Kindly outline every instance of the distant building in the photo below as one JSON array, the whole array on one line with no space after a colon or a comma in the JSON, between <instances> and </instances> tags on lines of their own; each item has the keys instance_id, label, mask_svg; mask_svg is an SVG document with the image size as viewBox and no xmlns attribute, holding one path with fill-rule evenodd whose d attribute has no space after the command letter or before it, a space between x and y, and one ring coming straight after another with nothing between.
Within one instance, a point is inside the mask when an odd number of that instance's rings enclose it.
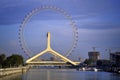
<instances>
[{"instance_id":1,"label":"distant building","mask_svg":"<svg viewBox=\"0 0 120 80\"><path fill-rule=\"evenodd\" d=\"M102 67L100 66L105 67L109 66L110 67L112 63L111 62L110 60L100 59L102 60L97 60L97 66Z\"/></svg>"},{"instance_id":2,"label":"distant building","mask_svg":"<svg viewBox=\"0 0 120 80\"><path fill-rule=\"evenodd\" d=\"M110 61L118 65L119 67L120 65L120 52L116 52L114 53L110 53Z\"/></svg>"},{"instance_id":3,"label":"distant building","mask_svg":"<svg viewBox=\"0 0 120 80\"><path fill-rule=\"evenodd\" d=\"M50 57L50 61L55 61L55 57Z\"/></svg>"},{"instance_id":4,"label":"distant building","mask_svg":"<svg viewBox=\"0 0 120 80\"><path fill-rule=\"evenodd\" d=\"M97 62L95 61L99 60L100 56L100 53L98 52L88 52L89 59L93 61L93 62Z\"/></svg>"}]
</instances>

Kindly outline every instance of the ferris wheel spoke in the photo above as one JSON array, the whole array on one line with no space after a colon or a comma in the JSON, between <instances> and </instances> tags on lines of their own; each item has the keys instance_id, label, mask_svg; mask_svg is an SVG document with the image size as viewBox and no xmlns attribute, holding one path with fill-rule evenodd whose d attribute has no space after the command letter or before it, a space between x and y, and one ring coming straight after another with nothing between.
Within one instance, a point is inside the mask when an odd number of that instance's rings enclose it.
<instances>
[{"instance_id":1,"label":"ferris wheel spoke","mask_svg":"<svg viewBox=\"0 0 120 80\"><path fill-rule=\"evenodd\" d=\"M65 55L66 57L72 54L77 45L78 39L78 29L77 29L75 21L73 19L67 12L60 8L53 6L42 6L38 8L36 8L34 9L27 14L24 18L19 28L19 33L18 34L19 36L18 37L21 48L25 54L26 53L30 58L32 52L33 54L34 52L35 51L31 51L28 47L28 46L25 41L24 38L25 40L24 35L24 29L26 25L27 22L28 24L28 22L33 16L39 12L41 12L47 10L52 10L57 12L63 15L70 23L69 25L72 27L73 33L74 34L73 37L74 35L72 45L70 49L67 51Z\"/></svg>"}]
</instances>

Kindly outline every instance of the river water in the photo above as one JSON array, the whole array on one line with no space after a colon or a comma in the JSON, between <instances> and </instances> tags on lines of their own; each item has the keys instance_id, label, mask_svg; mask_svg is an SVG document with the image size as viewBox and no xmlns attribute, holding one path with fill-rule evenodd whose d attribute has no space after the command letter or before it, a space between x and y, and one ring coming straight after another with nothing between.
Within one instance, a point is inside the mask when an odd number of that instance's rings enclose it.
<instances>
[{"instance_id":1,"label":"river water","mask_svg":"<svg viewBox=\"0 0 120 80\"><path fill-rule=\"evenodd\" d=\"M22 73L7 76L5 77L0 78L0 80L120 80L120 74L106 72L102 72L86 71L78 71L70 69L31 69L25 73L21 74Z\"/></svg>"}]
</instances>

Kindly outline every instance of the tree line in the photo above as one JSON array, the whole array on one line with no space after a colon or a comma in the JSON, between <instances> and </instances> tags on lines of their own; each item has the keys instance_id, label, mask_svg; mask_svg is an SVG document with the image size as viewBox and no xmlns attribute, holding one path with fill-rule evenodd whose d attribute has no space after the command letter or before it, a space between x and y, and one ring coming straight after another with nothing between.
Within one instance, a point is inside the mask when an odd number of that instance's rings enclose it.
<instances>
[{"instance_id":1,"label":"tree line","mask_svg":"<svg viewBox=\"0 0 120 80\"><path fill-rule=\"evenodd\" d=\"M6 55L4 54L0 54L0 68L5 68L16 67L23 66L24 62L24 60L22 56L17 54L13 54L10 56L6 57Z\"/></svg>"}]
</instances>

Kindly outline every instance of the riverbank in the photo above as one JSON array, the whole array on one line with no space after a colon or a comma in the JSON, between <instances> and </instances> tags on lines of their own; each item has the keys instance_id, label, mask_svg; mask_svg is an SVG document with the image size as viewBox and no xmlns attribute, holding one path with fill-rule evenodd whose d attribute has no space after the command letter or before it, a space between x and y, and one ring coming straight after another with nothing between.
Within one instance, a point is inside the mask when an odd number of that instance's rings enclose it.
<instances>
[{"instance_id":1,"label":"riverbank","mask_svg":"<svg viewBox=\"0 0 120 80\"><path fill-rule=\"evenodd\" d=\"M117 73L120 74L120 68L119 67L115 68L117 67L104 67L100 68L94 67L90 67L84 68L85 67L81 68L78 70L85 71L96 71L94 72L101 71L113 73Z\"/></svg>"},{"instance_id":2,"label":"riverbank","mask_svg":"<svg viewBox=\"0 0 120 80\"><path fill-rule=\"evenodd\" d=\"M74 69L29 69L26 73L19 75L21 74L16 75L18 74L13 75L15 74L8 76L6 76L0 79L1 80L120 80L120 76L118 74L108 73L110 72L99 71L101 72L97 71L99 72L91 71L77 71Z\"/></svg>"},{"instance_id":3,"label":"riverbank","mask_svg":"<svg viewBox=\"0 0 120 80\"><path fill-rule=\"evenodd\" d=\"M26 67L19 67L17 68L8 68L0 69L0 77L1 77L13 74L26 72L28 68Z\"/></svg>"}]
</instances>

